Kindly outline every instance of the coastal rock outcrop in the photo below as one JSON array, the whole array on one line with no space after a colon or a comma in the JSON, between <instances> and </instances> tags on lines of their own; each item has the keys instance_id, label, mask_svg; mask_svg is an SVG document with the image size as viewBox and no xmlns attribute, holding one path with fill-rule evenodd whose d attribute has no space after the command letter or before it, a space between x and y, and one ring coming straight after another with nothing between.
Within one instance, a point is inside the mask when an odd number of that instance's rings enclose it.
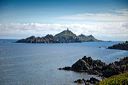
<instances>
[{"instance_id":1,"label":"coastal rock outcrop","mask_svg":"<svg viewBox=\"0 0 128 85\"><path fill-rule=\"evenodd\" d=\"M100 60L94 60L90 57L87 57L85 56L81 59L80 59L74 63L71 67L68 66L63 68L59 68L59 70L75 71L76 72L84 72L89 74L101 76L103 79L106 78L116 75L123 73L124 73L128 72L128 57L121 58L119 61L116 61L112 63L106 64ZM89 85L99 85L99 82L102 81L95 78L91 77L93 78L91 78L88 80L82 79L78 79L73 82L75 83Z\"/></svg>"},{"instance_id":2,"label":"coastal rock outcrop","mask_svg":"<svg viewBox=\"0 0 128 85\"><path fill-rule=\"evenodd\" d=\"M59 68L59 70L75 71L76 72L85 72L89 74L101 76L102 78L106 78L110 77L114 75L117 75L123 73L128 72L128 57L125 57L121 59L118 61L112 62L114 63L106 64L100 60L94 60L90 57L87 57L85 56L81 59L80 59L76 62L70 67L68 66L69 67ZM101 81L97 79L92 77L93 78L91 78L88 80L82 79L78 79L73 82L75 83L82 84L84 83L86 85L95 85L99 83Z\"/></svg>"},{"instance_id":3,"label":"coastal rock outcrop","mask_svg":"<svg viewBox=\"0 0 128 85\"><path fill-rule=\"evenodd\" d=\"M117 49L124 50L128 50L128 41L126 41L126 42L113 45L113 46L108 47L108 49Z\"/></svg>"},{"instance_id":4,"label":"coastal rock outcrop","mask_svg":"<svg viewBox=\"0 0 128 85\"><path fill-rule=\"evenodd\" d=\"M93 77L92 77L88 80L82 79L78 79L73 82L75 83L79 83L80 84L84 83L86 85L91 85L89 84L93 85L97 84L100 80L97 79Z\"/></svg>"},{"instance_id":5,"label":"coastal rock outcrop","mask_svg":"<svg viewBox=\"0 0 128 85\"><path fill-rule=\"evenodd\" d=\"M107 65L102 68L102 76L107 77L108 77L119 74L120 73L128 72L128 57L123 57L125 58L120 59L120 61L116 61Z\"/></svg>"},{"instance_id":6,"label":"coastal rock outcrop","mask_svg":"<svg viewBox=\"0 0 128 85\"><path fill-rule=\"evenodd\" d=\"M87 71L89 68L89 64L84 61L83 59L79 59L78 61L71 66L71 69L74 71L78 71L82 72L83 71Z\"/></svg>"},{"instance_id":7,"label":"coastal rock outcrop","mask_svg":"<svg viewBox=\"0 0 128 85\"><path fill-rule=\"evenodd\" d=\"M71 67L68 66L63 68L58 68L58 70L72 70Z\"/></svg>"},{"instance_id":8,"label":"coastal rock outcrop","mask_svg":"<svg viewBox=\"0 0 128 85\"><path fill-rule=\"evenodd\" d=\"M79 72L85 72L89 74L100 75L98 76L106 77L110 77L110 76L125 72L127 72L128 70L128 57L124 57L123 59L120 59L120 61L116 61L112 63L108 64L106 64L100 60L94 60L90 57L87 57L85 56L81 59L80 59L76 62L70 67L59 68L59 70L69 70Z\"/></svg>"},{"instance_id":9,"label":"coastal rock outcrop","mask_svg":"<svg viewBox=\"0 0 128 85\"><path fill-rule=\"evenodd\" d=\"M94 74L101 75L101 71L102 69L106 64L103 62L99 60L94 60L90 57L87 57L85 56L81 59L80 59L75 63L71 66L71 68L73 71L82 72L86 72L90 74Z\"/></svg>"}]
</instances>

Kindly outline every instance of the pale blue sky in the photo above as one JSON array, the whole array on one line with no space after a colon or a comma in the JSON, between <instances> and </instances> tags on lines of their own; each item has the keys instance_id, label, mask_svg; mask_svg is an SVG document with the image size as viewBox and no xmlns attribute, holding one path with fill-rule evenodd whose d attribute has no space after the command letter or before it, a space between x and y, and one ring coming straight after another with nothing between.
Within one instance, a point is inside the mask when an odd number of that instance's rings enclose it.
<instances>
[{"instance_id":1,"label":"pale blue sky","mask_svg":"<svg viewBox=\"0 0 128 85\"><path fill-rule=\"evenodd\" d=\"M74 33L78 34L82 33L86 35L92 34L98 38L103 40L105 36L105 40L126 40L128 36L128 28L127 30L128 24L128 0L0 0L0 38L24 38L30 36L28 35L43 36L49 33L54 34L59 32L67 28L68 26ZM109 35L104 35L106 33ZM115 30L119 30L119 32L117 31ZM118 35L118 36L115 35L119 34Z\"/></svg>"},{"instance_id":2,"label":"pale blue sky","mask_svg":"<svg viewBox=\"0 0 128 85\"><path fill-rule=\"evenodd\" d=\"M114 10L126 9L128 6L128 0L0 0L0 23L16 22L25 23L31 22L46 23L58 23L61 21L55 17L57 17L69 15L79 14L84 13L95 13L112 12ZM65 23L66 23L66 21L62 22Z\"/></svg>"}]
</instances>

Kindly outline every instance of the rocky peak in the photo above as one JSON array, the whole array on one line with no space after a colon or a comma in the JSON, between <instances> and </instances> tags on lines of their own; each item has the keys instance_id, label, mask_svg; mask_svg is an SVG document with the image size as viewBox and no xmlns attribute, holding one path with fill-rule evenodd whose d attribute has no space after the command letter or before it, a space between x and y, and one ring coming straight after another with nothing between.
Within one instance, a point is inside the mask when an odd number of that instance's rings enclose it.
<instances>
[{"instance_id":1,"label":"rocky peak","mask_svg":"<svg viewBox=\"0 0 128 85\"><path fill-rule=\"evenodd\" d=\"M67 30L65 30L59 33L54 36L50 34L49 34L44 37L38 37L32 36L25 39L21 39L15 42L20 43L69 43L80 42L95 41L99 41L92 36L93 35L87 36L86 36L82 34L78 36L75 35L77 34L75 34L67 28Z\"/></svg>"},{"instance_id":2,"label":"rocky peak","mask_svg":"<svg viewBox=\"0 0 128 85\"><path fill-rule=\"evenodd\" d=\"M56 41L60 43L65 43L78 42L77 37L73 32L68 29L63 31L62 32L57 34L54 36Z\"/></svg>"},{"instance_id":3,"label":"rocky peak","mask_svg":"<svg viewBox=\"0 0 128 85\"><path fill-rule=\"evenodd\" d=\"M79 59L77 62L72 65L72 70L77 71L85 71L89 69L89 64L84 61L83 59Z\"/></svg>"},{"instance_id":4,"label":"rocky peak","mask_svg":"<svg viewBox=\"0 0 128 85\"><path fill-rule=\"evenodd\" d=\"M31 36L26 39L34 39L35 37L36 36Z\"/></svg>"},{"instance_id":5,"label":"rocky peak","mask_svg":"<svg viewBox=\"0 0 128 85\"><path fill-rule=\"evenodd\" d=\"M94 38L94 36L92 35L90 35L87 37Z\"/></svg>"},{"instance_id":6,"label":"rocky peak","mask_svg":"<svg viewBox=\"0 0 128 85\"><path fill-rule=\"evenodd\" d=\"M78 35L78 37L87 37L83 34L79 34L81 35Z\"/></svg>"},{"instance_id":7,"label":"rocky peak","mask_svg":"<svg viewBox=\"0 0 128 85\"><path fill-rule=\"evenodd\" d=\"M53 38L54 36L50 34L49 34L44 37L45 38Z\"/></svg>"},{"instance_id":8,"label":"rocky peak","mask_svg":"<svg viewBox=\"0 0 128 85\"><path fill-rule=\"evenodd\" d=\"M67 28L67 30L65 30L55 35L56 36L74 36L72 37L76 36L74 33Z\"/></svg>"}]
</instances>

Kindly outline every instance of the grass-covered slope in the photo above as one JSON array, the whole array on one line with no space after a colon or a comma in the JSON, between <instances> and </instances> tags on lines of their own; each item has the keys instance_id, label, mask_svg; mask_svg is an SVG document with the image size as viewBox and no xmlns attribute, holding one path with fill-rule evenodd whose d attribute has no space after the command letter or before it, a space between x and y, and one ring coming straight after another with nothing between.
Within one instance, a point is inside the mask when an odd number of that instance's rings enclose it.
<instances>
[{"instance_id":1,"label":"grass-covered slope","mask_svg":"<svg viewBox=\"0 0 128 85\"><path fill-rule=\"evenodd\" d=\"M98 84L101 85L128 85L128 72L127 72L125 73L124 73L117 75L112 76L103 80Z\"/></svg>"}]
</instances>

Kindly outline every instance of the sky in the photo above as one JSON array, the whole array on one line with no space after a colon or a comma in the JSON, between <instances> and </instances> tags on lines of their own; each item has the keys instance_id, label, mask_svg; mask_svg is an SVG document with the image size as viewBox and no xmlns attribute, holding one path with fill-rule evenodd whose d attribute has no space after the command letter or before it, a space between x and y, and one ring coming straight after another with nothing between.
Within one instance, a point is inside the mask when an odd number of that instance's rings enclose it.
<instances>
[{"instance_id":1,"label":"sky","mask_svg":"<svg viewBox=\"0 0 128 85\"><path fill-rule=\"evenodd\" d=\"M52 34L54 35L68 28L73 32L78 35L82 33L83 34L88 35L92 35L101 40L106 40L123 41L128 40L128 0L0 0L0 38L3 39L16 39L25 38L32 35L39 36L44 36L47 34Z\"/></svg>"}]
</instances>

